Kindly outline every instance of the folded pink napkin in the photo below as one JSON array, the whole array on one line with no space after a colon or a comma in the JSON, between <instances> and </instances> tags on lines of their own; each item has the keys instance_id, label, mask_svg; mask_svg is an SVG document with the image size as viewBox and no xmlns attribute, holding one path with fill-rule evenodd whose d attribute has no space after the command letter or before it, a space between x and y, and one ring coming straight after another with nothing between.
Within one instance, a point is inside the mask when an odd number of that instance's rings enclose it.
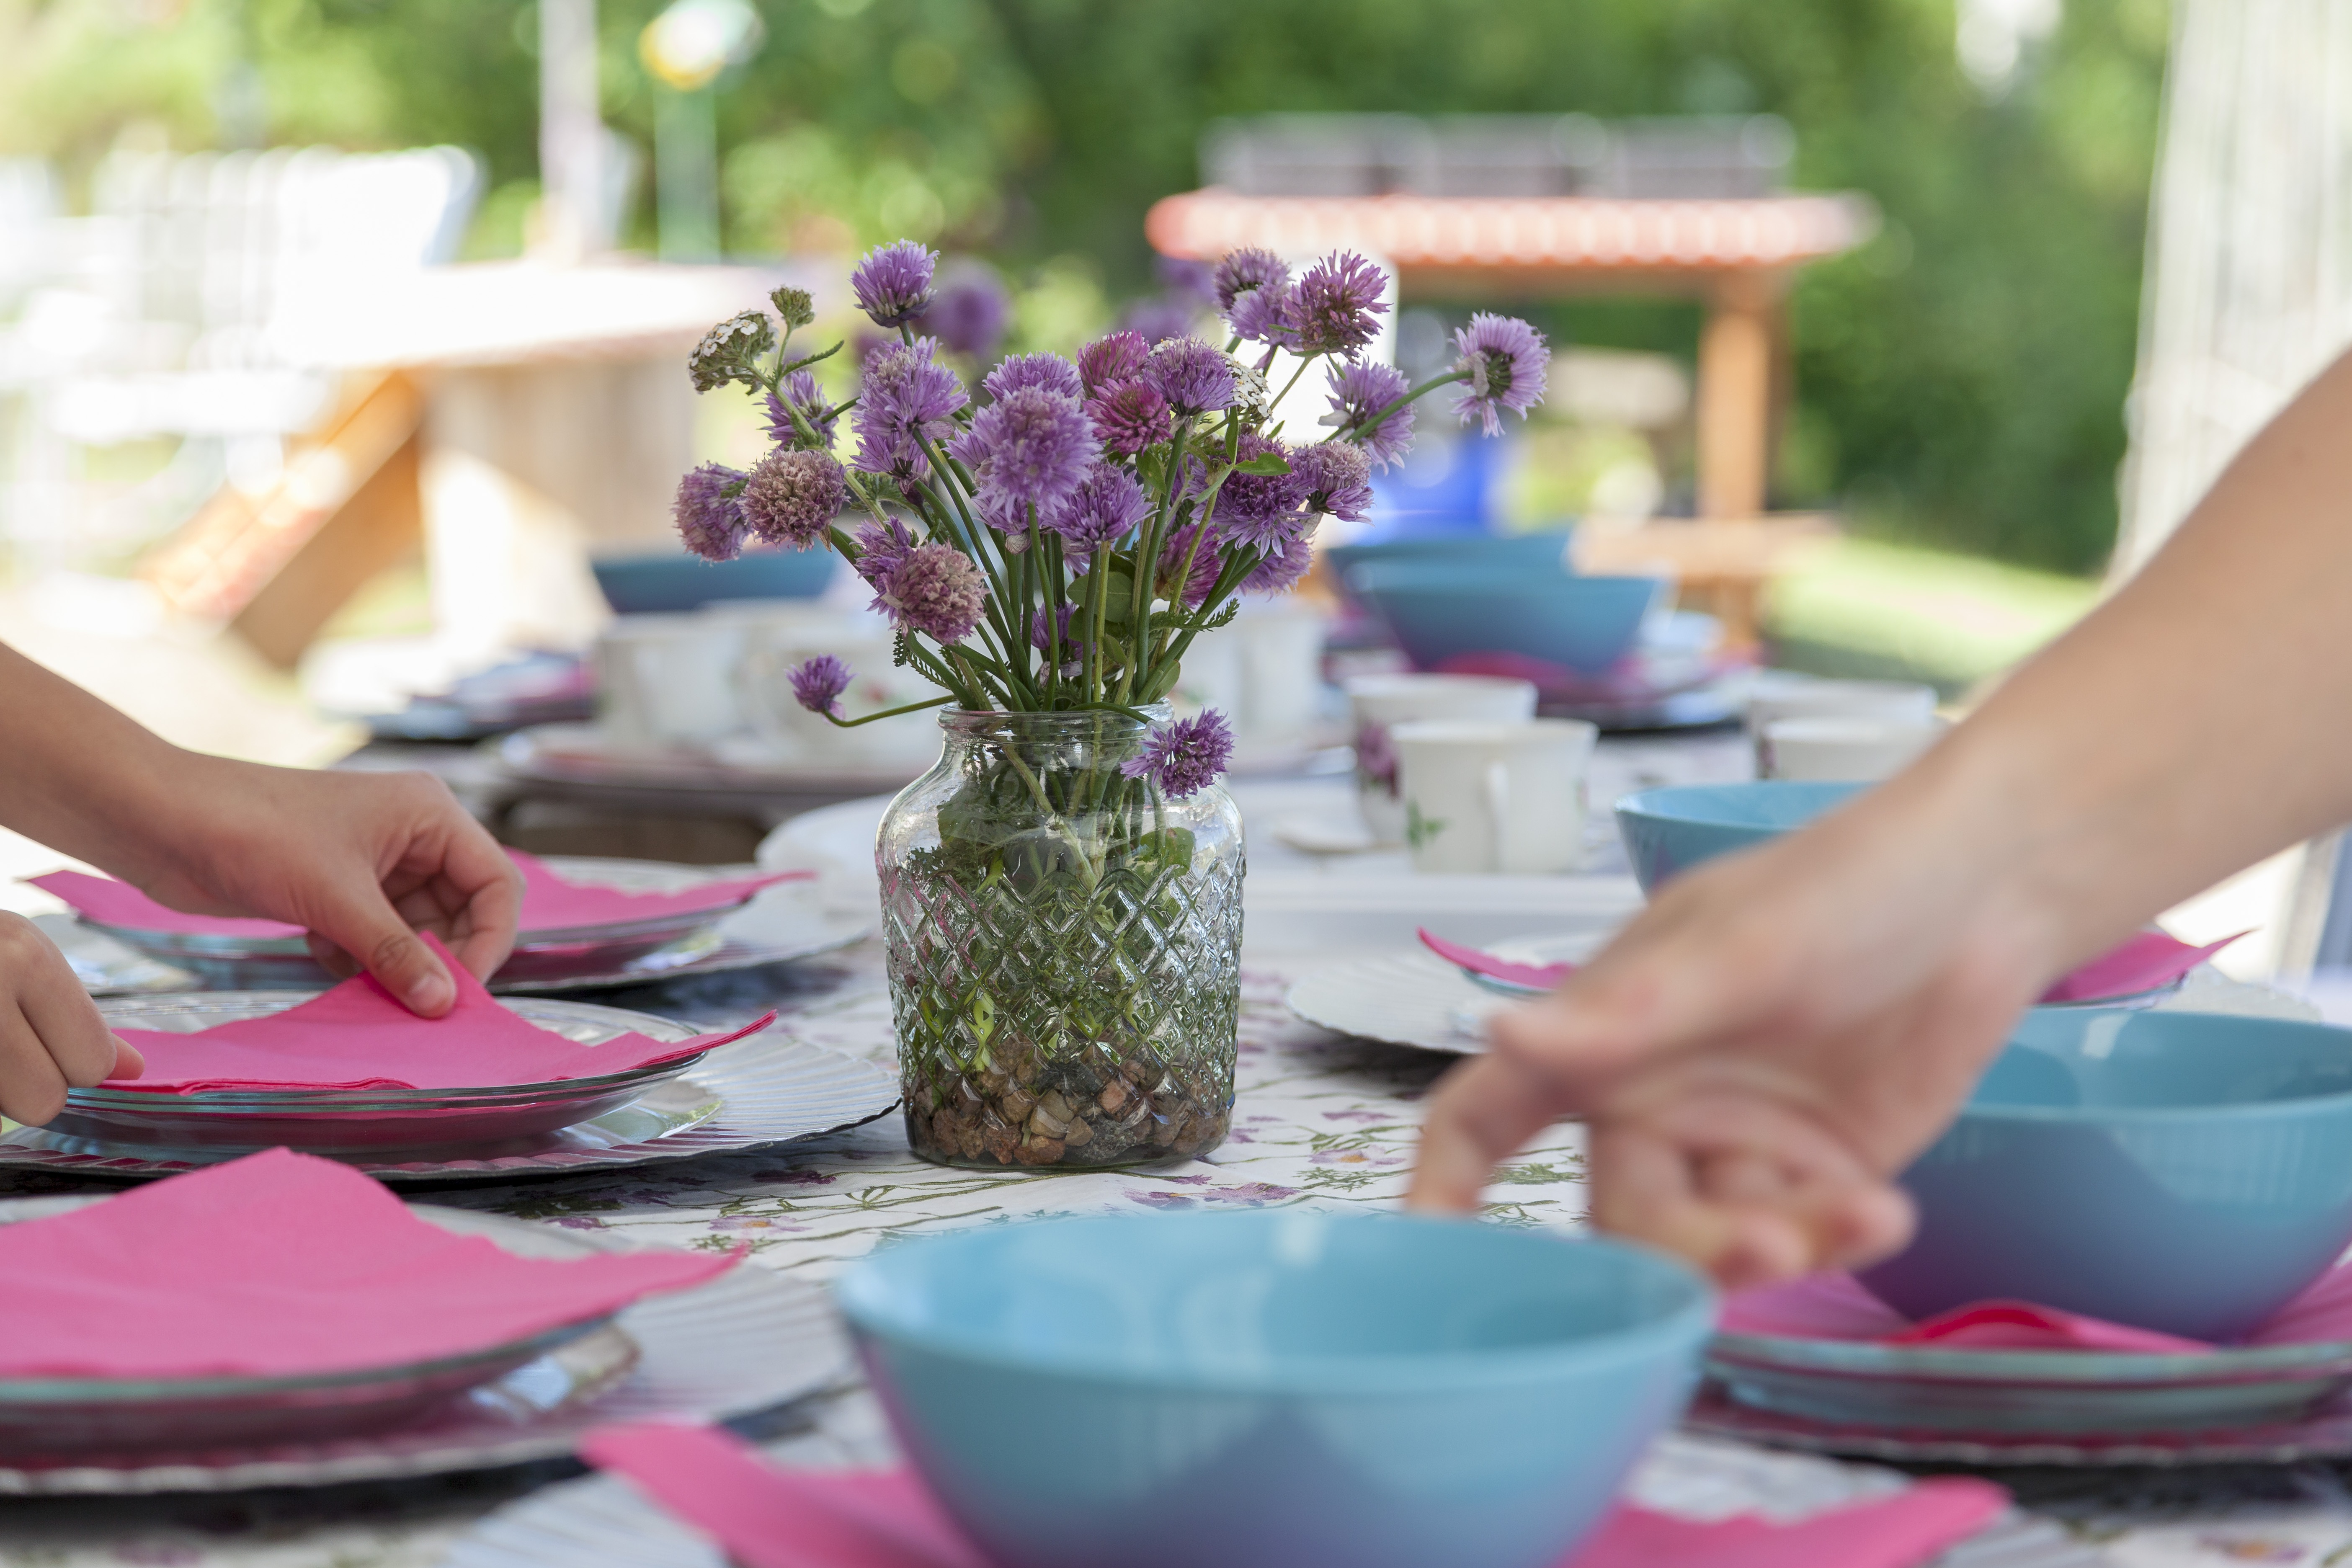
<instances>
[{"instance_id":1,"label":"folded pink napkin","mask_svg":"<svg viewBox=\"0 0 2352 1568\"><path fill-rule=\"evenodd\" d=\"M665 1510L712 1537L742 1568L990 1568L988 1561L961 1536L911 1470L839 1472L781 1469L732 1435L708 1426L646 1423L597 1427L583 1439L579 1456L593 1467L623 1474ZM1780 1524L1749 1515L1703 1523L1623 1504L1560 1568L1910 1568L1987 1527L2009 1504L2003 1489L1970 1479L1920 1480L1900 1493Z\"/></svg>"},{"instance_id":2,"label":"folded pink napkin","mask_svg":"<svg viewBox=\"0 0 2352 1568\"><path fill-rule=\"evenodd\" d=\"M734 1266L734 1257L663 1249L555 1260L516 1258L485 1238L457 1236L414 1215L390 1190L335 1162L277 1149L128 1191L80 1210L0 1227L0 1377L172 1378L213 1375L299 1375L387 1367L478 1352L612 1312L648 1294L689 1288Z\"/></svg>"},{"instance_id":3,"label":"folded pink napkin","mask_svg":"<svg viewBox=\"0 0 2352 1568\"><path fill-rule=\"evenodd\" d=\"M214 1090L495 1088L595 1077L674 1061L744 1037L774 1021L772 1011L743 1028L669 1044L632 1031L591 1047L534 1025L505 1008L429 934L425 937L456 982L457 1002L438 1020L418 1017L368 974L359 975L284 1012L186 1033L125 1028L115 1031L144 1056L147 1069L139 1079L108 1080L109 1089L178 1093Z\"/></svg>"},{"instance_id":4,"label":"folded pink napkin","mask_svg":"<svg viewBox=\"0 0 2352 1568\"><path fill-rule=\"evenodd\" d=\"M814 877L813 871L797 870L712 880L673 892L634 892L566 880L532 856L512 849L507 851L526 879L518 928L524 934L646 921L676 914L730 910L769 885ZM127 883L63 869L30 879L98 924L186 935L218 935L275 940L300 935L304 928L278 921L196 915L169 909Z\"/></svg>"},{"instance_id":5,"label":"folded pink napkin","mask_svg":"<svg viewBox=\"0 0 2352 1568\"><path fill-rule=\"evenodd\" d=\"M1738 1293L1726 1301L1718 1325L1724 1332L1775 1337L1837 1340L1981 1350L2097 1350L2146 1353L2188 1353L2211 1349L2210 1344L2025 1302L1999 1300L1966 1304L1915 1324L1902 1317L1846 1274L1826 1274ZM2334 1268L2241 1342L2250 1346L2352 1341L2352 1265Z\"/></svg>"},{"instance_id":6,"label":"folded pink napkin","mask_svg":"<svg viewBox=\"0 0 2352 1568\"><path fill-rule=\"evenodd\" d=\"M2043 1003L2083 1002L2131 995L2170 984L2248 933L2243 932L2201 947L2183 943L2161 932L2142 932L2099 958L2083 965L2052 986L2042 997ZM1510 984L1548 990L1559 985L1575 968L1570 964L1528 965L1504 960L1481 950L1442 939L1424 929L1418 930L1419 940L1432 952L1462 968Z\"/></svg>"}]
</instances>

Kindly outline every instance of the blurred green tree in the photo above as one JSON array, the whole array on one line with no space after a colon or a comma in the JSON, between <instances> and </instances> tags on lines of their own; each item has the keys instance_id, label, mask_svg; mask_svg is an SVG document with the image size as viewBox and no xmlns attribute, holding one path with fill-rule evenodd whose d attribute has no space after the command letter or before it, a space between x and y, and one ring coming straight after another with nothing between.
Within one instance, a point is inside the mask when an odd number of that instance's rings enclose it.
<instances>
[{"instance_id":1,"label":"blurred green tree","mask_svg":"<svg viewBox=\"0 0 2352 1568\"><path fill-rule=\"evenodd\" d=\"M1988 98L1957 68L1948 0L761 0L768 46L721 89L722 186L730 246L742 253L851 246L905 233L1028 268L1082 254L1117 292L1148 283L1140 216L1152 199L1193 185L1198 133L1216 116L1284 110L1780 112L1797 129L1799 184L1866 191L1885 215L1885 233L1862 253L1807 273L1795 300L1793 350L1801 401L1790 418L1780 500L1840 502L1864 529L2075 572L2095 569L2110 548L2168 21L2164 0L2076 0L2006 92ZM163 123L182 146L212 141L226 74L249 60L265 83L271 139L364 145L451 141L479 150L492 174L480 247L511 247L535 174L534 11L529 0L0 0L0 146L50 153L84 170L128 122ZM650 133L651 93L633 45L659 0L604 0L606 117L642 143ZM1552 310L1552 325L1581 341L1688 352L1696 325L1688 310L1591 305Z\"/></svg>"}]
</instances>

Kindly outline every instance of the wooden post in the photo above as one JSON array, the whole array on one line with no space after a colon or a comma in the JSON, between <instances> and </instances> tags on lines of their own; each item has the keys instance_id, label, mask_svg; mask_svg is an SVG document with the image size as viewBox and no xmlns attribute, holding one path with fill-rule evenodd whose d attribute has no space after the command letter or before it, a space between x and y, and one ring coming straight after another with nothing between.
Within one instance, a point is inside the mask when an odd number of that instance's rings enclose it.
<instances>
[{"instance_id":1,"label":"wooden post","mask_svg":"<svg viewBox=\"0 0 2352 1568\"><path fill-rule=\"evenodd\" d=\"M1769 470L1774 349L1782 283L1778 274L1732 273L1725 275L1714 290L1700 342L1696 395L1698 514L1710 519L1755 518L1764 513Z\"/></svg>"}]
</instances>

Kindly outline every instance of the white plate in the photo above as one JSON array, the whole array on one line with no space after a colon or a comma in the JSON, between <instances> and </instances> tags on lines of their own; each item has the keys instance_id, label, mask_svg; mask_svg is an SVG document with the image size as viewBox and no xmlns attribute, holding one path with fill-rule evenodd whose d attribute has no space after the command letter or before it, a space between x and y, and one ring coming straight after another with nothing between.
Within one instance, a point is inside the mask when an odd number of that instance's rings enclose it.
<instances>
[{"instance_id":1,"label":"white plate","mask_svg":"<svg viewBox=\"0 0 2352 1568\"><path fill-rule=\"evenodd\" d=\"M1511 1003L1477 989L1454 967L1423 952L1381 954L1326 965L1305 975L1291 986L1285 998L1292 1012L1308 1023L1350 1037L1447 1053L1474 1054L1486 1050L1485 1020Z\"/></svg>"},{"instance_id":2,"label":"white plate","mask_svg":"<svg viewBox=\"0 0 2352 1568\"><path fill-rule=\"evenodd\" d=\"M553 724L520 729L495 743L499 763L516 777L537 782L609 790L655 790L717 793L849 795L899 788L928 769L931 760L884 764L854 761L824 762L782 758L755 745L721 743L707 749L636 750L619 746L593 724Z\"/></svg>"},{"instance_id":3,"label":"white plate","mask_svg":"<svg viewBox=\"0 0 2352 1568\"><path fill-rule=\"evenodd\" d=\"M872 1121L896 1108L900 1089L896 1073L866 1060L769 1032L710 1052L688 1071L614 1110L508 1149L466 1156L400 1159L351 1155L344 1162L391 1185L416 1185L515 1178L635 1166L705 1154L754 1150ZM173 1174L235 1156L206 1150L165 1150L72 1138L0 1121L0 1169L38 1169L79 1175L142 1178Z\"/></svg>"},{"instance_id":4,"label":"white plate","mask_svg":"<svg viewBox=\"0 0 2352 1568\"><path fill-rule=\"evenodd\" d=\"M110 1461L84 1455L51 1467L20 1462L0 1466L0 1495L129 1494L231 1490L418 1477L567 1458L587 1428L605 1422L650 1419L726 1420L763 1411L847 1382L853 1361L827 1298L818 1289L747 1262L705 1285L643 1300L619 1314L613 1326L453 1401L411 1426L364 1436ZM560 1258L633 1249L617 1238L460 1210L437 1210L432 1217L450 1228L482 1235L520 1257Z\"/></svg>"}]
</instances>

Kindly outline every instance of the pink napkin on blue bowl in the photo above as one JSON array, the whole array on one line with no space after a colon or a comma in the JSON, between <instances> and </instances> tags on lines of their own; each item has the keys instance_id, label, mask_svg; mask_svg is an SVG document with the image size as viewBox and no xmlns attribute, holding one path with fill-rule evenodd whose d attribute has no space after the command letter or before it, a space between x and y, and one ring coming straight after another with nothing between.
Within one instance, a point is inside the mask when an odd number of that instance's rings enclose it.
<instances>
[{"instance_id":1,"label":"pink napkin on blue bowl","mask_svg":"<svg viewBox=\"0 0 2352 1568\"><path fill-rule=\"evenodd\" d=\"M2163 1354L2193 1353L2213 1349L2210 1343L2021 1301L1999 1300L1968 1303L1915 1323L1886 1305L1846 1274L1824 1274L1741 1292L1727 1299L1718 1325L1722 1332L1769 1337L1867 1342L1950 1349L2091 1351ZM2238 1343L2246 1347L2352 1341L2352 1265L2337 1265Z\"/></svg>"},{"instance_id":2,"label":"pink napkin on blue bowl","mask_svg":"<svg viewBox=\"0 0 2352 1568\"><path fill-rule=\"evenodd\" d=\"M583 1439L579 1457L593 1467L623 1475L663 1510L713 1539L741 1568L991 1568L908 1469L850 1472L783 1469L741 1441L713 1426L638 1422L599 1427ZM1972 1479L1918 1480L1901 1493L1827 1510L1788 1524L1749 1515L1701 1523L1622 1503L1559 1568L1911 1568L1988 1527L2009 1505L2004 1489Z\"/></svg>"},{"instance_id":3,"label":"pink napkin on blue bowl","mask_svg":"<svg viewBox=\"0 0 2352 1568\"><path fill-rule=\"evenodd\" d=\"M799 870L716 879L671 892L633 891L567 880L530 855L511 848L508 852L526 880L518 925L522 934L642 922L682 913L727 911L770 885L814 877L814 872ZM188 914L164 906L126 882L63 869L27 880L64 900L94 922L125 929L178 934L281 939L302 935L304 928L278 921Z\"/></svg>"},{"instance_id":4,"label":"pink napkin on blue bowl","mask_svg":"<svg viewBox=\"0 0 2352 1568\"><path fill-rule=\"evenodd\" d=\"M681 1060L754 1033L775 1020L772 1011L741 1029L675 1042L662 1042L632 1031L591 1047L536 1026L501 1005L435 938L424 935L455 982L457 1002L443 1017L428 1020L414 1013L364 973L285 1011L189 1033L126 1028L114 1031L146 1058L142 1077L106 1082L110 1090L165 1093L289 1089L342 1090L504 1087L597 1077Z\"/></svg>"},{"instance_id":5,"label":"pink napkin on blue bowl","mask_svg":"<svg viewBox=\"0 0 2352 1568\"><path fill-rule=\"evenodd\" d=\"M468 1354L607 1315L646 1295L694 1287L735 1266L736 1257L663 1249L550 1260L515 1257L484 1237L457 1236L412 1214L396 1195L370 1178L334 1162L278 1149L142 1186L71 1212L0 1226L0 1377L179 1378L226 1375L287 1376L362 1371Z\"/></svg>"}]
</instances>

